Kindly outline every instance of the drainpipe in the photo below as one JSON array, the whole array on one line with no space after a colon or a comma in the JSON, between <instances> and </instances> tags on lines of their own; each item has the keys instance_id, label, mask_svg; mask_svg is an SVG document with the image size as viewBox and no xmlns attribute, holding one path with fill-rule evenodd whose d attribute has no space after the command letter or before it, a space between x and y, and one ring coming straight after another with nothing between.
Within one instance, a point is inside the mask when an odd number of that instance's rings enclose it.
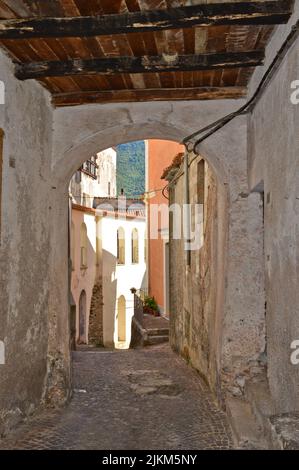
<instances>
[{"instance_id":1,"label":"drainpipe","mask_svg":"<svg viewBox=\"0 0 299 470\"><path fill-rule=\"evenodd\" d=\"M184 224L184 233L185 245L189 246L186 252L186 264L188 268L191 264L191 253L189 248L190 244L190 227L191 223L190 216L190 209L189 204L190 204L189 181L189 160L188 158L189 154L186 148L184 158L184 206L183 210Z\"/></svg>"}]
</instances>

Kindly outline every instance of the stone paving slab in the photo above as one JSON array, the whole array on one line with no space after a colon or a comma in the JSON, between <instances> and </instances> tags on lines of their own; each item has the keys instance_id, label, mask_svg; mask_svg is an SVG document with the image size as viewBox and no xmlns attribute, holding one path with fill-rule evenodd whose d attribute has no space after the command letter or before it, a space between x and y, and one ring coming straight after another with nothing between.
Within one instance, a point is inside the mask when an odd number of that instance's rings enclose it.
<instances>
[{"instance_id":1,"label":"stone paving slab","mask_svg":"<svg viewBox=\"0 0 299 470\"><path fill-rule=\"evenodd\" d=\"M141 449L145 450L168 449L182 450L199 449L229 449L233 446L230 430L224 413L218 409L209 391L196 372L179 357L171 351L168 344L150 348L125 351L108 351L104 350L78 351L74 353L74 397L65 409L44 411L21 425L15 433L0 442L0 449L85 449L130 450Z\"/></svg>"}]
</instances>

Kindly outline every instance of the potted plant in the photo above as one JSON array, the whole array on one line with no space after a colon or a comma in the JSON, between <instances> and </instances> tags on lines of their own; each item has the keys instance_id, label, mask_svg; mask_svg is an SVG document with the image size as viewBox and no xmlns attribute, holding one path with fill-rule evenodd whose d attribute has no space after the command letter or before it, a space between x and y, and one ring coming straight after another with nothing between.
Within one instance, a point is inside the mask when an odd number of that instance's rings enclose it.
<instances>
[{"instance_id":1,"label":"potted plant","mask_svg":"<svg viewBox=\"0 0 299 470\"><path fill-rule=\"evenodd\" d=\"M158 305L154 297L146 296L144 300L143 312L146 314L148 314L158 317L156 316L160 316Z\"/></svg>"}]
</instances>

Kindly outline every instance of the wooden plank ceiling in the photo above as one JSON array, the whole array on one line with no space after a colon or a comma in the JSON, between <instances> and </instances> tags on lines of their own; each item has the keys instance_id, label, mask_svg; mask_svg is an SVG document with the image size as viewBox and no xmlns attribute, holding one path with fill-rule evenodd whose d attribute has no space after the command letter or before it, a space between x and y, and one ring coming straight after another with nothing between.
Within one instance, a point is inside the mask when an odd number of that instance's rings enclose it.
<instances>
[{"instance_id":1,"label":"wooden plank ceiling","mask_svg":"<svg viewBox=\"0 0 299 470\"><path fill-rule=\"evenodd\" d=\"M275 2L285 7L284 15L274 15L274 2L270 2L273 6L273 14L270 20L255 20L233 22L227 17L221 25L212 20L208 23L175 28L175 22L170 29L158 28L158 20L152 30L145 30L144 26L132 32L115 33L115 22L110 35L99 30L96 35L86 35L86 19L82 19L80 28L74 24L68 24L69 31L79 31L75 36L64 37L64 29L56 30L52 31L52 20L41 35L44 19L56 18L98 17L98 21L104 15L150 12L154 10L162 11L199 4L222 4L225 13L225 6L236 2L212 0L72 0L0 0L0 45L16 63L16 76L21 79L35 78L51 92L54 106L64 106L93 103L140 101L239 98L246 95L247 86L255 66L262 64L265 47L276 23L285 23L290 16L293 2L289 0ZM7 21L21 18L38 20L35 25L39 33L25 39L17 22L13 32L13 22ZM129 20L128 16L122 21L123 31L127 31ZM246 2L263 7L266 2ZM14 39L9 39L9 30ZM97 19L89 18L92 23Z\"/></svg>"}]
</instances>

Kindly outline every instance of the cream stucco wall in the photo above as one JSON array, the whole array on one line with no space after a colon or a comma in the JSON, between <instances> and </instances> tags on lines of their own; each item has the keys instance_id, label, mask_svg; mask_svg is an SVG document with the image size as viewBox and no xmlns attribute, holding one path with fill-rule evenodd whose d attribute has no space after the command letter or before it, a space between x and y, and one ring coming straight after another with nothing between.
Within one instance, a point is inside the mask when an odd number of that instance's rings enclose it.
<instances>
[{"instance_id":1,"label":"cream stucco wall","mask_svg":"<svg viewBox=\"0 0 299 470\"><path fill-rule=\"evenodd\" d=\"M97 260L96 245L96 219L94 214L90 214L79 210L73 209L72 212L73 234L71 241L75 246L71 247L72 259L72 272L71 289L74 300L76 304L76 340L78 340L79 326L79 301L82 291L85 290L86 294L86 312L85 335L85 342L88 343L88 338L89 316L91 300L94 285L97 271L96 266ZM80 236L81 226L84 222L87 229L87 260L86 267L81 266Z\"/></svg>"},{"instance_id":2,"label":"cream stucco wall","mask_svg":"<svg viewBox=\"0 0 299 470\"><path fill-rule=\"evenodd\" d=\"M102 220L102 254L103 276L103 294L104 308L103 312L104 334L104 345L109 346L115 345L117 347L128 348L131 340L131 322L134 311L134 297L130 290L133 286L138 289L143 288L147 289L146 280L146 265L144 257L144 247L146 232L146 224L145 219L137 218L122 218L118 219L111 216L105 216ZM117 300L120 296L124 296L126 300L126 342L119 344L118 337ZM125 265L117 265L117 231L121 226L125 232ZM134 228L138 229L139 241L139 263L132 265L131 258L131 235Z\"/></svg>"}]
</instances>

